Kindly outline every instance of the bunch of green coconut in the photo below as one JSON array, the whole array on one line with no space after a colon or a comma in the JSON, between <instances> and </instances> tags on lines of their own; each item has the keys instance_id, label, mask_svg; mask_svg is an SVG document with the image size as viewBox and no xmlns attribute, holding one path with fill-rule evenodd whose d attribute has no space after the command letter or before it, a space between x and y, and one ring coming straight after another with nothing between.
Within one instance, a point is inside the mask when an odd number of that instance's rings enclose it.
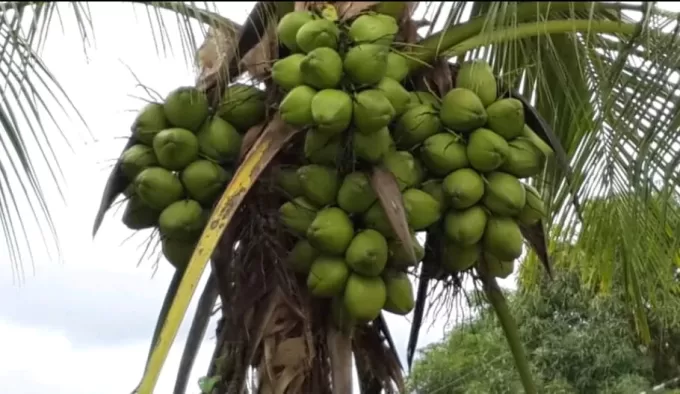
<instances>
[{"instance_id":1,"label":"bunch of green coconut","mask_svg":"<svg viewBox=\"0 0 680 394\"><path fill-rule=\"evenodd\" d=\"M306 277L308 290L315 296L331 299L340 324L374 320L382 310L405 315L414 307L413 289L406 272L413 263L397 239L370 183L370 167L379 165L393 173L400 188L418 262L426 254L415 238L415 232L443 233L440 269L454 274L475 268L503 278L513 271L513 261L521 255L523 243L519 223L533 224L546 214L537 190L518 180L539 174L551 150L525 123L522 103L514 98L498 98L496 80L489 65L479 60L462 64L456 77L456 87L440 99L430 92L408 91L403 84L409 71L406 59L393 45L399 26L392 16L367 12L343 24L302 10L284 15L278 27L278 38L292 53L272 66L272 79L285 94L278 108L284 122L306 130L304 146L305 165L279 170L277 180L289 199L278 211L284 226L299 237L287 260L293 270ZM348 161L346 151L353 153Z\"/></svg>"},{"instance_id":2,"label":"bunch of green coconut","mask_svg":"<svg viewBox=\"0 0 680 394\"><path fill-rule=\"evenodd\" d=\"M178 269L183 269L187 264L208 219L213 205L231 179L235 161L240 153L243 135L248 129L261 121L266 116L263 92L254 87L243 84L234 84L227 88L218 107L212 109L205 94L192 87L181 87L171 92L162 103L150 103L139 112L133 125L134 144L123 152L119 161L122 172L130 183L124 193L128 201L121 220L129 229L138 230L157 227L161 235L162 253L169 262Z\"/></svg>"}]
</instances>

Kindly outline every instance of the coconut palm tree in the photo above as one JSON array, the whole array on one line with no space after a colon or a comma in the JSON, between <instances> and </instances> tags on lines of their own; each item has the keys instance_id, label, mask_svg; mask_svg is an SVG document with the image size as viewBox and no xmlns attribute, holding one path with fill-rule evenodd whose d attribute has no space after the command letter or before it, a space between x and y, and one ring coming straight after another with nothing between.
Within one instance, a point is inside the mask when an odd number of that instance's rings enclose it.
<instances>
[{"instance_id":1,"label":"coconut palm tree","mask_svg":"<svg viewBox=\"0 0 680 394\"><path fill-rule=\"evenodd\" d=\"M650 338L643 309L655 303L652 294L675 291L675 281L667 266L655 264L675 257L677 245L667 240L678 232L665 220L678 214L671 208L649 210L650 196L677 197L679 116L675 108L678 97L678 15L650 3L550 2L335 2L339 19L349 19L371 8L397 16L400 28L399 39L408 55L411 85L440 95L452 88L460 61L482 57L494 67L502 93L523 100L528 124L556 153L534 182L551 211L548 221L522 230L534 253L550 271L545 232L550 230L560 242L570 242L587 234L589 243L623 262L631 308L641 337ZM327 303L312 299L280 263L291 245L270 219L280 204L266 181L270 169L287 164L289 146L300 146L298 130L286 126L273 110L265 123L244 135L244 152L234 178L216 207L189 265L175 274L159 317L146 370L137 392L151 393L198 281L209 260L212 274L202 293L177 380L176 393L182 393L216 299L221 299L218 340L203 391L213 393L242 393L252 378L259 393L328 392L347 393L352 385L351 362L354 355L362 392L399 391L402 387L402 368L384 318L357 327L351 336L327 323ZM3 5L5 44L2 52L9 89L4 89L2 115L4 160L0 160L0 215L9 251L14 254L22 230L13 213L22 197L9 191L9 174L23 180L21 192L31 196L39 211L49 220L38 181L23 140L45 129L42 123L32 122L32 129L16 118L36 119L35 108L45 105L37 85L42 83L53 91L60 86L39 59L41 39L54 15L56 3L8 2ZM321 2L257 2L243 27L205 5L163 2L134 2L149 7L151 19L167 17L155 25L161 36L170 23L177 25L191 50L195 43L193 23L210 30L197 55L201 68L196 85L216 101L229 83L244 76L264 84L274 103L279 99L270 87L271 62L287 53L276 41L275 27L282 16L293 10L324 6ZM505 329L526 392L536 392L517 333L494 279L482 276L480 280ZM376 167L371 181L383 206L396 206L390 220L404 245L410 244L403 204L393 177ZM442 281L422 263L417 270L419 287L409 343L410 363L433 282L443 283L447 289L460 289L460 275ZM94 231L108 208L125 187L115 168L108 182ZM622 195L614 208L582 215L582 202L610 195ZM84 37L89 37L88 5L71 3ZM592 268L606 279L606 266ZM447 300L459 293L439 291Z\"/></svg>"}]
</instances>

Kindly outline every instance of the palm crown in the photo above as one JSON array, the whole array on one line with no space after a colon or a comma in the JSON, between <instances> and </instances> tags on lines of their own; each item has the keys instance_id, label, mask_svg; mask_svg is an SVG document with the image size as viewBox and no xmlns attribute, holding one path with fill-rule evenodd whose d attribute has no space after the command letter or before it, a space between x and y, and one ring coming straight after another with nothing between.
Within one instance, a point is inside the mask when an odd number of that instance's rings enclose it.
<instances>
[{"instance_id":1,"label":"palm crown","mask_svg":"<svg viewBox=\"0 0 680 394\"><path fill-rule=\"evenodd\" d=\"M490 63L502 86L524 100L525 108L533 107L533 128L556 152L533 180L551 215L545 223L523 231L533 249L522 268L521 279L529 282L543 280L536 265L537 258L548 264L548 252L559 252L545 238L585 245L590 259L572 258L583 276L606 287L611 281L613 261L621 262L625 285L640 336L649 338L644 312L676 289L671 262L678 260L675 240L676 209L667 202L677 200L679 118L675 107L678 96L677 15L650 3L630 4L591 2L439 2L404 3L399 23L401 39L407 42L408 66L420 85L439 94L452 88L458 65L466 60L482 58ZM2 97L3 156L0 163L0 218L10 259L16 268L28 257L20 241L27 236L17 218L20 200L29 201L28 211L56 239L40 184L52 180L59 183L58 161L51 150L42 111L55 110L46 105L46 94L58 99L64 111L78 113L38 55L48 27L54 20L57 3L10 3L3 5L5 44L2 51L7 87ZM287 12L321 4L313 2L258 2L243 27L216 13L213 6L165 2L135 2L146 7L162 44L165 30L174 24L181 31L188 60L195 57L201 68L196 85L213 100L219 99L229 82L245 76L270 85L271 65L282 53L276 39L276 24ZM243 138L250 148L225 195L232 207L216 234L205 234L208 249L197 252L186 271L178 270L153 340L161 339L151 358L140 391L150 392L165 357L203 267L216 247L220 254L213 256L214 275L202 295L203 312L193 321L199 336L216 298L233 300L251 297L253 288L244 285L232 295L225 289L230 281L245 281L245 277L227 279L217 266L253 257L248 255L231 256L229 241L256 242L255 238L233 234L231 220L245 220L235 211L239 204L259 212L273 209L244 199L233 187L250 188L267 166L292 137L284 128L269 125L262 134ZM401 375L392 344L384 348L380 345L390 331L381 319L355 333L350 345L339 339L329 347L334 386L343 382L342 357L350 357L353 348L363 387L399 385ZM256 355L268 347L252 339L248 347L227 349L232 352L249 352L249 358L233 368L231 381L242 382L251 363L261 370L266 366L255 363ZM49 180L37 173L26 143L30 138L39 142L41 156L51 170ZM289 330L301 329L289 309L281 308L282 295L274 292L261 297L288 321ZM336 2L340 17L356 15L381 2ZM84 38L92 31L87 4L70 3ZM122 190L113 173L103 200L98 220ZM506 331L528 392L532 386L510 326ZM409 350L415 347L425 302L419 292ZM194 352L189 345L177 387L185 385ZM503 300L496 297L492 285L487 295L503 320ZM252 319L242 312L223 309L223 324L228 327L235 315ZM210 371L219 370L226 350L218 348ZM210 35L197 49L197 26ZM261 377L261 387L278 382ZM232 335L253 335L253 330ZM599 260L600 266L584 265ZM385 360L383 368L374 361ZM313 307L305 313L319 313Z\"/></svg>"}]
</instances>

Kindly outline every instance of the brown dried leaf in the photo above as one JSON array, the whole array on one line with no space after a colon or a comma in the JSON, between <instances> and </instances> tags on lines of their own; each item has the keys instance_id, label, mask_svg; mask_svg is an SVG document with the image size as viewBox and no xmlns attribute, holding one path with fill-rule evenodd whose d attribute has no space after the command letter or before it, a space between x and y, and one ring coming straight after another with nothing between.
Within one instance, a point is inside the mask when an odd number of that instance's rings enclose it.
<instances>
[{"instance_id":1,"label":"brown dried leaf","mask_svg":"<svg viewBox=\"0 0 680 394\"><path fill-rule=\"evenodd\" d=\"M411 233L408 226L402 195L399 189L396 179L392 173L380 167L374 167L371 179L371 186L375 192L397 238L414 265L418 263L413 248Z\"/></svg>"},{"instance_id":2,"label":"brown dried leaf","mask_svg":"<svg viewBox=\"0 0 680 394\"><path fill-rule=\"evenodd\" d=\"M220 28L210 27L202 45L198 49L196 57L200 71L197 78L197 84L201 84L202 82L216 77L225 64L227 64L234 55L234 51L237 46L238 31L226 27Z\"/></svg>"},{"instance_id":3,"label":"brown dried leaf","mask_svg":"<svg viewBox=\"0 0 680 394\"><path fill-rule=\"evenodd\" d=\"M382 2L338 2L334 4L338 12L339 17L340 15L340 20L345 20L350 19L355 17L364 11L372 7L381 3Z\"/></svg>"},{"instance_id":4,"label":"brown dried leaf","mask_svg":"<svg viewBox=\"0 0 680 394\"><path fill-rule=\"evenodd\" d=\"M293 338L287 338L278 343L275 354L272 361L272 365L275 367L297 367L304 364L308 356L307 353L306 341L304 337L295 337Z\"/></svg>"},{"instance_id":5,"label":"brown dried leaf","mask_svg":"<svg viewBox=\"0 0 680 394\"><path fill-rule=\"evenodd\" d=\"M439 58L436 62L433 69L431 74L433 82L439 94L439 97L442 97L453 88L453 78L449 64L448 60L445 58Z\"/></svg>"},{"instance_id":6,"label":"brown dried leaf","mask_svg":"<svg viewBox=\"0 0 680 394\"><path fill-rule=\"evenodd\" d=\"M271 24L257 45L242 58L241 63L243 68L255 79L261 81L265 79L269 75L273 61L278 57L278 42L276 34L276 24Z\"/></svg>"},{"instance_id":7,"label":"brown dried leaf","mask_svg":"<svg viewBox=\"0 0 680 394\"><path fill-rule=\"evenodd\" d=\"M241 151L239 157L239 161L245 157L259 137L265 129L268 123L264 122L254 126L249 129L244 135L242 140Z\"/></svg>"}]
</instances>

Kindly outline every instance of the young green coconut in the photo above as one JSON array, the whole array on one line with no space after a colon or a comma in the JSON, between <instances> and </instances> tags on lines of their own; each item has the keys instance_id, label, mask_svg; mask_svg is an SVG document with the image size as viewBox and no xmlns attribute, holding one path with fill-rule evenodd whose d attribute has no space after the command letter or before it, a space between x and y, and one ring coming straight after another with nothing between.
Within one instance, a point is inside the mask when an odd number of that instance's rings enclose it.
<instances>
[{"instance_id":1,"label":"young green coconut","mask_svg":"<svg viewBox=\"0 0 680 394\"><path fill-rule=\"evenodd\" d=\"M224 188L231 178L232 174L220 166L213 162L208 160L197 160L185 168L180 175L181 180L189 196L200 203L205 206L210 206L222 192Z\"/></svg>"},{"instance_id":2,"label":"young green coconut","mask_svg":"<svg viewBox=\"0 0 680 394\"><path fill-rule=\"evenodd\" d=\"M225 89L220 105L217 111L217 115L222 119L234 127L241 133L245 133L252 127L260 123L264 120L266 114L265 93L259 89L253 86L240 83L234 83Z\"/></svg>"},{"instance_id":3,"label":"young green coconut","mask_svg":"<svg viewBox=\"0 0 680 394\"><path fill-rule=\"evenodd\" d=\"M149 167L140 172L134 180L135 192L146 205L157 210L162 210L171 204L181 199L184 195L184 189L179 179L176 175L164 168L160 167Z\"/></svg>"},{"instance_id":4,"label":"young green coconut","mask_svg":"<svg viewBox=\"0 0 680 394\"><path fill-rule=\"evenodd\" d=\"M148 146L151 146L154 136L159 132L169 127L169 123L165 115L163 103L149 103L139 112L133 124L133 134L139 142Z\"/></svg>"},{"instance_id":5,"label":"young green coconut","mask_svg":"<svg viewBox=\"0 0 680 394\"><path fill-rule=\"evenodd\" d=\"M165 116L173 126L191 131L196 132L208 115L209 107L208 101L206 95L194 87L180 87L170 93L167 97L163 105L164 112Z\"/></svg>"},{"instance_id":6,"label":"young green coconut","mask_svg":"<svg viewBox=\"0 0 680 394\"><path fill-rule=\"evenodd\" d=\"M202 232L208 220L209 212L203 209L200 203L194 200L188 199L174 202L167 207L162 211L158 220L159 225L159 229L162 235L175 239L185 240L196 239Z\"/></svg>"},{"instance_id":7,"label":"young green coconut","mask_svg":"<svg viewBox=\"0 0 680 394\"><path fill-rule=\"evenodd\" d=\"M145 145L135 144L123 152L120 159L121 170L129 180L134 180L136 176L146 168L158 165L158 160L153 149Z\"/></svg>"},{"instance_id":8,"label":"young green coconut","mask_svg":"<svg viewBox=\"0 0 680 394\"><path fill-rule=\"evenodd\" d=\"M238 156L240 152L242 143L242 136L233 125L220 117L216 116L203 125L197 135L197 140L200 153L206 157L220 163L226 163L233 162Z\"/></svg>"},{"instance_id":9,"label":"young green coconut","mask_svg":"<svg viewBox=\"0 0 680 394\"><path fill-rule=\"evenodd\" d=\"M196 136L189 130L178 128L172 128L161 131L154 137L153 144L153 150L161 166L169 170L178 171L183 169L198 158L199 144Z\"/></svg>"}]
</instances>

